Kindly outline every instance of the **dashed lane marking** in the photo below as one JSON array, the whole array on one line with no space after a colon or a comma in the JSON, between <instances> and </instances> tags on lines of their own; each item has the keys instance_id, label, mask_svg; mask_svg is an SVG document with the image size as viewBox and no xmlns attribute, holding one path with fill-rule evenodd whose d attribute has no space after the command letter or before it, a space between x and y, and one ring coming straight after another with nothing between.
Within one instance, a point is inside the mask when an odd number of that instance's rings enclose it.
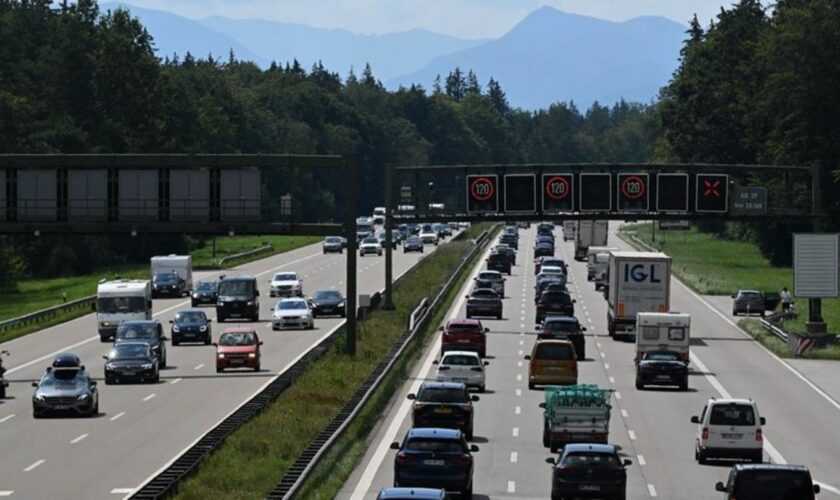
<instances>
[{"instance_id":1,"label":"dashed lane marking","mask_svg":"<svg viewBox=\"0 0 840 500\"><path fill-rule=\"evenodd\" d=\"M649 484L647 485L649 493L651 497L657 497L657 493L655 488L653 484Z\"/></svg>"},{"instance_id":2,"label":"dashed lane marking","mask_svg":"<svg viewBox=\"0 0 840 500\"><path fill-rule=\"evenodd\" d=\"M511 452L510 457L510 462L513 463L517 463L518 461L518 453L514 451L515 452Z\"/></svg>"},{"instance_id":3,"label":"dashed lane marking","mask_svg":"<svg viewBox=\"0 0 840 500\"><path fill-rule=\"evenodd\" d=\"M515 408L515 412L513 412L517 415L521 414L521 408L520 406L516 406Z\"/></svg>"},{"instance_id":4,"label":"dashed lane marking","mask_svg":"<svg viewBox=\"0 0 840 500\"><path fill-rule=\"evenodd\" d=\"M83 440L89 436L90 435L86 433L84 434L83 434L70 441L71 444L75 444L78 443Z\"/></svg>"},{"instance_id":5,"label":"dashed lane marking","mask_svg":"<svg viewBox=\"0 0 840 500\"><path fill-rule=\"evenodd\" d=\"M522 380L522 376L521 374L517 374L517 378L516 376L517 381L521 381Z\"/></svg>"},{"instance_id":6,"label":"dashed lane marking","mask_svg":"<svg viewBox=\"0 0 840 500\"><path fill-rule=\"evenodd\" d=\"M519 435L519 428L517 427L513 427L512 432L512 437L518 437Z\"/></svg>"},{"instance_id":7,"label":"dashed lane marking","mask_svg":"<svg viewBox=\"0 0 840 500\"><path fill-rule=\"evenodd\" d=\"M610 376L609 379L610 384L615 384L615 380L614 377Z\"/></svg>"},{"instance_id":8,"label":"dashed lane marking","mask_svg":"<svg viewBox=\"0 0 840 500\"><path fill-rule=\"evenodd\" d=\"M610 365L608 363L604 363L604 366L606 370L609 370L610 369Z\"/></svg>"},{"instance_id":9,"label":"dashed lane marking","mask_svg":"<svg viewBox=\"0 0 840 500\"><path fill-rule=\"evenodd\" d=\"M636 436L634 431L632 430L628 430L628 435L631 441L632 440L636 440Z\"/></svg>"},{"instance_id":10,"label":"dashed lane marking","mask_svg":"<svg viewBox=\"0 0 840 500\"><path fill-rule=\"evenodd\" d=\"M7 416L0 419L0 423L3 423L11 419L16 415L14 414L9 414L11 415L7 415Z\"/></svg>"},{"instance_id":11,"label":"dashed lane marking","mask_svg":"<svg viewBox=\"0 0 840 500\"><path fill-rule=\"evenodd\" d=\"M199 370L205 366L203 363L201 364L200 364L195 367L194 366L194 370Z\"/></svg>"},{"instance_id":12,"label":"dashed lane marking","mask_svg":"<svg viewBox=\"0 0 840 500\"><path fill-rule=\"evenodd\" d=\"M169 383L172 385L173 385L181 381L183 379L179 378L176 378Z\"/></svg>"},{"instance_id":13,"label":"dashed lane marking","mask_svg":"<svg viewBox=\"0 0 840 500\"><path fill-rule=\"evenodd\" d=\"M44 463L45 463L45 459L40 459L27 467L22 471L25 472L29 472L35 469Z\"/></svg>"},{"instance_id":14,"label":"dashed lane marking","mask_svg":"<svg viewBox=\"0 0 840 500\"><path fill-rule=\"evenodd\" d=\"M134 488L113 488L110 493L113 494L125 495L130 494L134 492Z\"/></svg>"},{"instance_id":15,"label":"dashed lane marking","mask_svg":"<svg viewBox=\"0 0 840 500\"><path fill-rule=\"evenodd\" d=\"M125 415L125 412L121 412L117 414L109 419L111 421L115 421Z\"/></svg>"},{"instance_id":16,"label":"dashed lane marking","mask_svg":"<svg viewBox=\"0 0 840 500\"><path fill-rule=\"evenodd\" d=\"M516 395L517 397L521 397L522 393L521 389L516 389Z\"/></svg>"},{"instance_id":17,"label":"dashed lane marking","mask_svg":"<svg viewBox=\"0 0 840 500\"><path fill-rule=\"evenodd\" d=\"M643 455L639 454L638 456L637 454L637 459L640 466L646 466L646 461Z\"/></svg>"},{"instance_id":18,"label":"dashed lane marking","mask_svg":"<svg viewBox=\"0 0 840 500\"><path fill-rule=\"evenodd\" d=\"M4 491L0 491L0 497L7 497L11 496L14 492L13 490L6 490Z\"/></svg>"},{"instance_id":19,"label":"dashed lane marking","mask_svg":"<svg viewBox=\"0 0 840 500\"><path fill-rule=\"evenodd\" d=\"M507 486L507 492L510 493L515 493L515 481L508 481Z\"/></svg>"},{"instance_id":20,"label":"dashed lane marking","mask_svg":"<svg viewBox=\"0 0 840 500\"><path fill-rule=\"evenodd\" d=\"M156 393L153 393L143 398L142 402L147 402L155 397L156 397Z\"/></svg>"},{"instance_id":21,"label":"dashed lane marking","mask_svg":"<svg viewBox=\"0 0 840 500\"><path fill-rule=\"evenodd\" d=\"M624 409L621 409L620 411L623 418L628 418L629 416L628 412Z\"/></svg>"},{"instance_id":22,"label":"dashed lane marking","mask_svg":"<svg viewBox=\"0 0 840 500\"><path fill-rule=\"evenodd\" d=\"M621 399L621 393L618 391L615 392L616 399Z\"/></svg>"}]
</instances>

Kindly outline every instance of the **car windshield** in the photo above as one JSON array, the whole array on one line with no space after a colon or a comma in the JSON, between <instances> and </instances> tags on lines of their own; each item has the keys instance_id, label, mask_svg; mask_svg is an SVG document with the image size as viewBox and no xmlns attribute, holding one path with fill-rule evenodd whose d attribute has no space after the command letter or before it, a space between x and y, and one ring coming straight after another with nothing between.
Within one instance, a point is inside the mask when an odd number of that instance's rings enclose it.
<instances>
[{"instance_id":1,"label":"car windshield","mask_svg":"<svg viewBox=\"0 0 840 500\"><path fill-rule=\"evenodd\" d=\"M449 439L447 440L423 438L415 438L410 440L405 444L405 449L412 451L419 451L444 453L448 452L455 453L462 453L467 451L464 445L457 441Z\"/></svg>"},{"instance_id":2,"label":"car windshield","mask_svg":"<svg viewBox=\"0 0 840 500\"><path fill-rule=\"evenodd\" d=\"M131 313L138 312L145 312L147 307L147 302L145 298L141 296L131 296L129 297L103 297L97 299L97 312L103 314Z\"/></svg>"},{"instance_id":3,"label":"car windshield","mask_svg":"<svg viewBox=\"0 0 840 500\"><path fill-rule=\"evenodd\" d=\"M564 262L561 260L549 259L547 259L542 261L542 266L546 266L546 267L550 266L559 267L564 267Z\"/></svg>"},{"instance_id":4,"label":"car windshield","mask_svg":"<svg viewBox=\"0 0 840 500\"><path fill-rule=\"evenodd\" d=\"M463 355L451 354L445 356L441 362L440 365L461 366L480 366L480 362L477 356Z\"/></svg>"},{"instance_id":5,"label":"car windshield","mask_svg":"<svg viewBox=\"0 0 840 500\"><path fill-rule=\"evenodd\" d=\"M256 345L256 335L252 332L228 332L222 334L219 341L219 345L224 346L239 346Z\"/></svg>"},{"instance_id":6,"label":"car windshield","mask_svg":"<svg viewBox=\"0 0 840 500\"><path fill-rule=\"evenodd\" d=\"M738 479L736 483L736 489L733 493L733 498L748 500L766 500L813 499L813 484L805 473L797 471L785 471L743 470L738 473Z\"/></svg>"},{"instance_id":7,"label":"car windshield","mask_svg":"<svg viewBox=\"0 0 840 500\"><path fill-rule=\"evenodd\" d=\"M363 240L364 245L365 244L378 244L378 240L375 238L367 238Z\"/></svg>"},{"instance_id":8,"label":"car windshield","mask_svg":"<svg viewBox=\"0 0 840 500\"><path fill-rule=\"evenodd\" d=\"M653 361L680 361L676 353L664 351L657 351L655 352L649 352L645 354L643 359Z\"/></svg>"},{"instance_id":9,"label":"car windshield","mask_svg":"<svg viewBox=\"0 0 840 500\"><path fill-rule=\"evenodd\" d=\"M620 464L617 456L611 453L581 452L571 452L564 456L561 463L567 466L616 466Z\"/></svg>"},{"instance_id":10,"label":"car windshield","mask_svg":"<svg viewBox=\"0 0 840 500\"><path fill-rule=\"evenodd\" d=\"M276 310L295 310L306 309L306 303L302 301L281 301L276 305Z\"/></svg>"},{"instance_id":11,"label":"car windshield","mask_svg":"<svg viewBox=\"0 0 840 500\"><path fill-rule=\"evenodd\" d=\"M451 388L439 387L425 387L427 388L422 388L417 398L418 401L426 402L449 403L465 403L469 402L468 396L465 388L455 387Z\"/></svg>"},{"instance_id":12,"label":"car windshield","mask_svg":"<svg viewBox=\"0 0 840 500\"><path fill-rule=\"evenodd\" d=\"M150 350L148 345L144 344L125 344L114 347L108 355L109 359L136 359L149 357Z\"/></svg>"},{"instance_id":13,"label":"car windshield","mask_svg":"<svg viewBox=\"0 0 840 500\"><path fill-rule=\"evenodd\" d=\"M53 370L45 375L39 385L46 386L75 385L82 376L82 370L78 368L59 368Z\"/></svg>"},{"instance_id":14,"label":"car windshield","mask_svg":"<svg viewBox=\"0 0 840 500\"><path fill-rule=\"evenodd\" d=\"M317 301L318 300L324 301L329 300L342 300L342 294L336 291L319 291L314 294L313 299Z\"/></svg>"},{"instance_id":15,"label":"car windshield","mask_svg":"<svg viewBox=\"0 0 840 500\"><path fill-rule=\"evenodd\" d=\"M571 349L568 344L542 343L537 346L534 358L541 360L569 360L573 359Z\"/></svg>"},{"instance_id":16,"label":"car windshield","mask_svg":"<svg viewBox=\"0 0 840 500\"><path fill-rule=\"evenodd\" d=\"M327 237L325 240L325 242L330 243L342 243L342 239L339 237Z\"/></svg>"},{"instance_id":17,"label":"car windshield","mask_svg":"<svg viewBox=\"0 0 840 500\"><path fill-rule=\"evenodd\" d=\"M500 274L487 272L483 272L478 275L479 279L491 281L499 281L502 279Z\"/></svg>"},{"instance_id":18,"label":"car windshield","mask_svg":"<svg viewBox=\"0 0 840 500\"><path fill-rule=\"evenodd\" d=\"M580 329L577 322L565 321L546 321L544 325L543 330L548 333L563 332L576 332Z\"/></svg>"},{"instance_id":19,"label":"car windshield","mask_svg":"<svg viewBox=\"0 0 840 500\"><path fill-rule=\"evenodd\" d=\"M220 283L219 288L219 295L224 296L248 296L252 294L254 290L253 282L250 280L227 280Z\"/></svg>"},{"instance_id":20,"label":"car windshield","mask_svg":"<svg viewBox=\"0 0 840 500\"><path fill-rule=\"evenodd\" d=\"M566 293L554 291L545 291L540 298L540 302L551 304L567 304L571 302L570 296Z\"/></svg>"},{"instance_id":21,"label":"car windshield","mask_svg":"<svg viewBox=\"0 0 840 500\"><path fill-rule=\"evenodd\" d=\"M754 411L751 405L743 404L717 404L712 406L710 418L710 425L735 426L754 426L756 422Z\"/></svg>"},{"instance_id":22,"label":"car windshield","mask_svg":"<svg viewBox=\"0 0 840 500\"><path fill-rule=\"evenodd\" d=\"M196 286L196 291L203 292L211 292L216 290L217 284L214 282L199 282Z\"/></svg>"},{"instance_id":23,"label":"car windshield","mask_svg":"<svg viewBox=\"0 0 840 500\"><path fill-rule=\"evenodd\" d=\"M478 332L482 332L483 330L481 326L477 324L450 323L446 326L446 330L451 333Z\"/></svg>"},{"instance_id":24,"label":"car windshield","mask_svg":"<svg viewBox=\"0 0 840 500\"><path fill-rule=\"evenodd\" d=\"M473 291L472 297L477 298L497 298L498 294L491 289L485 288L480 288Z\"/></svg>"},{"instance_id":25,"label":"car windshield","mask_svg":"<svg viewBox=\"0 0 840 500\"><path fill-rule=\"evenodd\" d=\"M175 323L206 323L206 316L204 312L198 311L186 311L177 313L174 319Z\"/></svg>"},{"instance_id":26,"label":"car windshield","mask_svg":"<svg viewBox=\"0 0 840 500\"><path fill-rule=\"evenodd\" d=\"M420 242L420 240L416 237L411 237L407 239L407 243L412 244L419 244Z\"/></svg>"},{"instance_id":27,"label":"car windshield","mask_svg":"<svg viewBox=\"0 0 840 500\"><path fill-rule=\"evenodd\" d=\"M274 281L296 281L297 279L297 275L293 273L279 273L274 276Z\"/></svg>"},{"instance_id":28,"label":"car windshield","mask_svg":"<svg viewBox=\"0 0 840 500\"><path fill-rule=\"evenodd\" d=\"M157 325L153 323L148 324L136 324L120 325L117 330L116 335L116 339L120 340L141 339L153 339L156 337Z\"/></svg>"},{"instance_id":29,"label":"car windshield","mask_svg":"<svg viewBox=\"0 0 840 500\"><path fill-rule=\"evenodd\" d=\"M739 297L746 299L760 299L762 295L758 292L741 292Z\"/></svg>"},{"instance_id":30,"label":"car windshield","mask_svg":"<svg viewBox=\"0 0 840 500\"><path fill-rule=\"evenodd\" d=\"M159 273L154 275L153 282L158 283L176 283L178 279L178 275L174 273Z\"/></svg>"},{"instance_id":31,"label":"car windshield","mask_svg":"<svg viewBox=\"0 0 840 500\"><path fill-rule=\"evenodd\" d=\"M565 270L562 267L545 265L545 263L541 268L541 273L546 275L553 274L551 275L558 274L565 274Z\"/></svg>"}]
</instances>

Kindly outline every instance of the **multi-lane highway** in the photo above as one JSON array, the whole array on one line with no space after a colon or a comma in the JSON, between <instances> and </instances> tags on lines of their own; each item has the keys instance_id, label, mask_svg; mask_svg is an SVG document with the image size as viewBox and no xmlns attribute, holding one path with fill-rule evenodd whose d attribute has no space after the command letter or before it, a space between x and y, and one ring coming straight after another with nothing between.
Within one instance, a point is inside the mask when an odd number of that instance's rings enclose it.
<instances>
[{"instance_id":1,"label":"multi-lane highway","mask_svg":"<svg viewBox=\"0 0 840 500\"><path fill-rule=\"evenodd\" d=\"M280 270L296 271L304 278L303 287L307 296L320 289L333 288L345 292L345 255L323 254L319 243L225 271L225 275L248 274L257 276L261 292L261 321L253 325L264 341L261 373L215 373L215 349L211 346L195 345L167 346L169 368L161 370L161 382L157 384L126 384L107 386L102 383L103 357L111 345L99 342L94 314L0 345L12 354L6 359L7 377L11 382L8 399L0 400L0 497L27 499L60 498L94 499L119 498L128 495L215 425L340 324L340 319L317 318L314 330L271 331L269 320L277 299L269 298L268 283L273 273ZM30 383L40 377L55 355L67 351L75 352L100 384L100 414L94 418L57 418L33 419ZM358 275L359 293L372 293L384 287L384 257L367 256L359 259ZM189 308L189 299L154 300L154 317L162 322L169 336L169 321L177 311ZM398 276L429 254L431 247L427 246L425 254L394 252L394 277ZM236 326L235 322L212 325L214 340L224 327ZM196 279L214 277L220 273L196 273ZM213 308L205 308L210 317L216 318Z\"/></svg>"},{"instance_id":2,"label":"multi-lane highway","mask_svg":"<svg viewBox=\"0 0 840 500\"><path fill-rule=\"evenodd\" d=\"M689 392L664 389L639 391L634 388L633 344L610 339L606 333L606 301L586 278L585 264L572 261L572 245L561 241L558 227L557 254L569 263L570 289L577 300L576 315L587 328L587 359L579 363L579 383L594 383L614 390L609 442L620 445L633 464L628 468L627 498L702 499L722 498L713 486L727 477L730 463L700 466L694 460L693 450L696 427L689 418L698 414L709 397L752 397L765 418L765 460L808 465L823 491L819 498L840 498L840 404L749 338L730 319L676 280L672 284L672 309L692 314L692 357ZM503 321L481 320L489 329L487 391L476 404L475 442L481 449L475 455L474 492L476 498L549 498L551 469L544 461L551 453L542 446L541 391L527 390L527 361L522 360L534 342L533 266L531 255L535 232L520 230L520 249L512 276L507 279ZM432 342L371 438L369 450L338 498L369 499L393 483L394 451L387 448L392 441L401 441L410 425L410 405L404 395L415 392L422 380L433 377L432 362L439 351L439 341ZM464 316L463 299L451 307L448 317ZM628 250L632 249L612 233L609 244Z\"/></svg>"}]
</instances>

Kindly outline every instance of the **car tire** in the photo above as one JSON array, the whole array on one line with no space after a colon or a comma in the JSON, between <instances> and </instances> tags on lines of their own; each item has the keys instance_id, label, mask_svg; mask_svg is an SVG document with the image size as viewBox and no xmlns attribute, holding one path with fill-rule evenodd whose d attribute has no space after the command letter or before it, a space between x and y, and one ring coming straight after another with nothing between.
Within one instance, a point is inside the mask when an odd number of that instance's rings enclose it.
<instances>
[{"instance_id":1,"label":"car tire","mask_svg":"<svg viewBox=\"0 0 840 500\"><path fill-rule=\"evenodd\" d=\"M212 339L210 334L209 334L205 337L204 341L204 345L209 345L212 343Z\"/></svg>"},{"instance_id":2,"label":"car tire","mask_svg":"<svg viewBox=\"0 0 840 500\"><path fill-rule=\"evenodd\" d=\"M6 388L4 385L0 385L0 399L5 399L6 395Z\"/></svg>"},{"instance_id":3,"label":"car tire","mask_svg":"<svg viewBox=\"0 0 840 500\"><path fill-rule=\"evenodd\" d=\"M550 441L549 444L549 448L551 453L553 454L558 452L559 448L559 446L554 443Z\"/></svg>"},{"instance_id":4,"label":"car tire","mask_svg":"<svg viewBox=\"0 0 840 500\"><path fill-rule=\"evenodd\" d=\"M193 308L197 307L197 303L195 301L191 301L191 307Z\"/></svg>"},{"instance_id":5,"label":"car tire","mask_svg":"<svg viewBox=\"0 0 840 500\"><path fill-rule=\"evenodd\" d=\"M641 378L636 377L635 384L635 388L638 390L643 390L644 386L644 385L640 379Z\"/></svg>"},{"instance_id":6,"label":"car tire","mask_svg":"<svg viewBox=\"0 0 840 500\"><path fill-rule=\"evenodd\" d=\"M216 370L217 373L222 373L224 370L224 368L217 367Z\"/></svg>"},{"instance_id":7,"label":"car tire","mask_svg":"<svg viewBox=\"0 0 840 500\"><path fill-rule=\"evenodd\" d=\"M708 464L708 459L705 453L701 450L696 450L695 455L697 461L699 465L704 465Z\"/></svg>"},{"instance_id":8,"label":"car tire","mask_svg":"<svg viewBox=\"0 0 840 500\"><path fill-rule=\"evenodd\" d=\"M763 463L763 452L761 451L757 451L751 458L750 456L750 461L753 463Z\"/></svg>"},{"instance_id":9,"label":"car tire","mask_svg":"<svg viewBox=\"0 0 840 500\"><path fill-rule=\"evenodd\" d=\"M732 315L734 316L738 316L738 311L735 309L732 310Z\"/></svg>"},{"instance_id":10,"label":"car tire","mask_svg":"<svg viewBox=\"0 0 840 500\"><path fill-rule=\"evenodd\" d=\"M535 388L535 384L531 382L529 382L528 385L528 389L530 390L534 390Z\"/></svg>"},{"instance_id":11,"label":"car tire","mask_svg":"<svg viewBox=\"0 0 840 500\"><path fill-rule=\"evenodd\" d=\"M33 418L35 419L39 419L43 417L44 415L41 413L36 412L33 408Z\"/></svg>"},{"instance_id":12,"label":"car tire","mask_svg":"<svg viewBox=\"0 0 840 500\"><path fill-rule=\"evenodd\" d=\"M98 399L94 407L91 412L87 415L88 418L92 418L99 415L99 408Z\"/></svg>"},{"instance_id":13,"label":"car tire","mask_svg":"<svg viewBox=\"0 0 840 500\"><path fill-rule=\"evenodd\" d=\"M312 322L310 322L306 329L309 330L313 330L314 328L314 321Z\"/></svg>"},{"instance_id":14,"label":"car tire","mask_svg":"<svg viewBox=\"0 0 840 500\"><path fill-rule=\"evenodd\" d=\"M100 335L100 342L107 342L109 341L109 337L107 336Z\"/></svg>"},{"instance_id":15,"label":"car tire","mask_svg":"<svg viewBox=\"0 0 840 500\"><path fill-rule=\"evenodd\" d=\"M550 445L550 440L548 430L547 423L544 419L542 438L543 447L549 447Z\"/></svg>"},{"instance_id":16,"label":"car tire","mask_svg":"<svg viewBox=\"0 0 840 500\"><path fill-rule=\"evenodd\" d=\"M465 436L467 441L472 441L474 436L474 432L473 425L471 424L469 429L465 432Z\"/></svg>"},{"instance_id":17,"label":"car tire","mask_svg":"<svg viewBox=\"0 0 840 500\"><path fill-rule=\"evenodd\" d=\"M166 368L167 366L167 362L166 355L165 352L161 359L160 366L162 368Z\"/></svg>"},{"instance_id":18,"label":"car tire","mask_svg":"<svg viewBox=\"0 0 840 500\"><path fill-rule=\"evenodd\" d=\"M254 370L255 372L259 372L261 369L261 365L258 363L259 364L255 365Z\"/></svg>"},{"instance_id":19,"label":"car tire","mask_svg":"<svg viewBox=\"0 0 840 500\"><path fill-rule=\"evenodd\" d=\"M218 314L217 317L217 322L221 323L226 321L226 317L224 315L220 314Z\"/></svg>"},{"instance_id":20,"label":"car tire","mask_svg":"<svg viewBox=\"0 0 840 500\"><path fill-rule=\"evenodd\" d=\"M171 341L173 346L177 346L180 344L180 340L173 336Z\"/></svg>"},{"instance_id":21,"label":"car tire","mask_svg":"<svg viewBox=\"0 0 840 500\"><path fill-rule=\"evenodd\" d=\"M462 498L469 500L473 499L473 486L472 484L463 492L462 493Z\"/></svg>"},{"instance_id":22,"label":"car tire","mask_svg":"<svg viewBox=\"0 0 840 500\"><path fill-rule=\"evenodd\" d=\"M503 315L501 314L497 314L496 317L497 320L501 320L503 319Z\"/></svg>"},{"instance_id":23,"label":"car tire","mask_svg":"<svg viewBox=\"0 0 840 500\"><path fill-rule=\"evenodd\" d=\"M156 371L155 375L152 379L152 383L159 383L160 381L160 374L159 370L157 371Z\"/></svg>"},{"instance_id":24,"label":"car tire","mask_svg":"<svg viewBox=\"0 0 840 500\"><path fill-rule=\"evenodd\" d=\"M686 380L679 385L679 390L683 392L687 392L688 390L688 381Z\"/></svg>"},{"instance_id":25,"label":"car tire","mask_svg":"<svg viewBox=\"0 0 840 500\"><path fill-rule=\"evenodd\" d=\"M486 391L486 385L481 385L480 387L479 385L478 392L481 393L485 393Z\"/></svg>"},{"instance_id":26,"label":"car tire","mask_svg":"<svg viewBox=\"0 0 840 500\"><path fill-rule=\"evenodd\" d=\"M109 378L110 377L105 377L104 380L104 384L107 385L112 385L113 383L113 379Z\"/></svg>"}]
</instances>

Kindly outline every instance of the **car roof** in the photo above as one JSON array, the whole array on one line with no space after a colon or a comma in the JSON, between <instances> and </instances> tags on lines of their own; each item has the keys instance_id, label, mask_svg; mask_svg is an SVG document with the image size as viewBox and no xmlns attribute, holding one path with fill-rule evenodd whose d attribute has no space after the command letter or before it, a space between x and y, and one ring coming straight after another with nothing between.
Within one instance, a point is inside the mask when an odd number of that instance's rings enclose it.
<instances>
[{"instance_id":1,"label":"car roof","mask_svg":"<svg viewBox=\"0 0 840 500\"><path fill-rule=\"evenodd\" d=\"M498 271L494 270L484 270L479 273L479 277L481 275L491 275L495 277L502 277L502 273Z\"/></svg>"},{"instance_id":2,"label":"car roof","mask_svg":"<svg viewBox=\"0 0 840 500\"><path fill-rule=\"evenodd\" d=\"M447 356L454 355L466 356L479 358L480 357L478 353L474 351L463 351L452 350L445 352L442 356L442 358Z\"/></svg>"},{"instance_id":3,"label":"car roof","mask_svg":"<svg viewBox=\"0 0 840 500\"><path fill-rule=\"evenodd\" d=\"M708 400L708 405L729 404L740 404L753 405L754 401L750 399L738 398L713 398Z\"/></svg>"},{"instance_id":4,"label":"car roof","mask_svg":"<svg viewBox=\"0 0 840 500\"><path fill-rule=\"evenodd\" d=\"M576 443L574 444L567 444L563 449L564 454L572 452L581 452L585 451L599 453L617 453L616 445L606 444L584 443Z\"/></svg>"},{"instance_id":5,"label":"car roof","mask_svg":"<svg viewBox=\"0 0 840 500\"><path fill-rule=\"evenodd\" d=\"M564 315L549 315L544 320L545 323L552 322L556 322L571 323L578 324L579 320L577 318Z\"/></svg>"},{"instance_id":6,"label":"car roof","mask_svg":"<svg viewBox=\"0 0 840 500\"><path fill-rule=\"evenodd\" d=\"M538 344L556 344L571 345L571 341L563 339L564 340L558 339L542 339L538 338L536 341L535 345Z\"/></svg>"},{"instance_id":7,"label":"car roof","mask_svg":"<svg viewBox=\"0 0 840 500\"><path fill-rule=\"evenodd\" d=\"M407 438L433 438L448 439L452 440L461 438L462 434L460 430L455 429L435 428L413 428L408 431Z\"/></svg>"},{"instance_id":8,"label":"car roof","mask_svg":"<svg viewBox=\"0 0 840 500\"><path fill-rule=\"evenodd\" d=\"M458 382L444 382L430 381L426 381L421 385L420 389L426 389L430 388L437 389L463 389L466 387L464 383Z\"/></svg>"},{"instance_id":9,"label":"car roof","mask_svg":"<svg viewBox=\"0 0 840 500\"><path fill-rule=\"evenodd\" d=\"M256 332L253 328L245 327L229 327L224 329L222 333L256 333Z\"/></svg>"},{"instance_id":10,"label":"car roof","mask_svg":"<svg viewBox=\"0 0 840 500\"><path fill-rule=\"evenodd\" d=\"M739 471L765 470L772 471L787 471L808 472L810 475L810 471L807 466L802 465L780 464L770 463L763 463L759 464L736 464L732 466Z\"/></svg>"},{"instance_id":11,"label":"car roof","mask_svg":"<svg viewBox=\"0 0 840 500\"><path fill-rule=\"evenodd\" d=\"M450 319L447 323L447 325L462 325L477 326L481 325L480 320L469 318L456 318Z\"/></svg>"},{"instance_id":12,"label":"car roof","mask_svg":"<svg viewBox=\"0 0 840 500\"><path fill-rule=\"evenodd\" d=\"M445 498L445 494L444 490L425 488L393 487L391 488L386 488L380 491L378 498L383 500L390 499L414 498L421 499L436 499Z\"/></svg>"}]
</instances>

